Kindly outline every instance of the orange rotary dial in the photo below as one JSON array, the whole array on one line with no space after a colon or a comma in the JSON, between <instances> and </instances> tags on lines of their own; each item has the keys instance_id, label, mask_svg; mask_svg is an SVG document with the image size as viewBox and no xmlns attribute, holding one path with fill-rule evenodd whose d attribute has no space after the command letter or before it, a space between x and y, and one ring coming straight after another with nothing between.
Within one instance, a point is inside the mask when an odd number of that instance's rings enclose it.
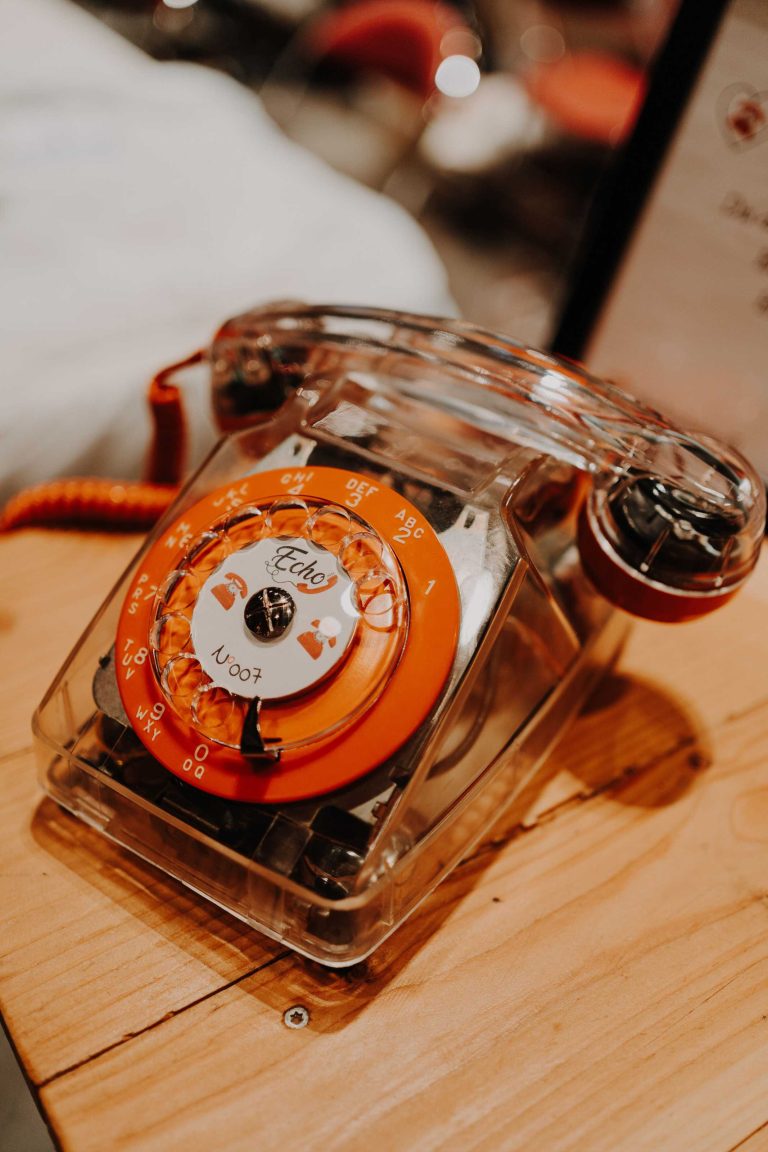
<instances>
[{"instance_id":1,"label":"orange rotary dial","mask_svg":"<svg viewBox=\"0 0 768 1152\"><path fill-rule=\"evenodd\" d=\"M141 741L167 769L198 788L233 800L283 802L308 798L349 784L391 756L429 715L454 662L459 624L459 601L451 563L430 525L413 505L391 489L364 476L330 467L256 473L210 493L183 513L149 548L134 576L120 616L116 646L117 681L124 707Z\"/></svg>"}]
</instances>

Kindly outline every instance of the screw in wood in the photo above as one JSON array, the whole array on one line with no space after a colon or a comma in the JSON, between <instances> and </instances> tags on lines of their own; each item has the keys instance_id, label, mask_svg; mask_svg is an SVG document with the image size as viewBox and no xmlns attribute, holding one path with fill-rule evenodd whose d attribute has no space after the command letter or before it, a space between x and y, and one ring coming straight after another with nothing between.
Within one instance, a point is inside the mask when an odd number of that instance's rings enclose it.
<instances>
[{"instance_id":1,"label":"screw in wood","mask_svg":"<svg viewBox=\"0 0 768 1152\"><path fill-rule=\"evenodd\" d=\"M296 1005L284 1011L283 1018L283 1022L288 1028L295 1029L303 1028L309 1023L310 1015L308 1010L303 1005Z\"/></svg>"}]
</instances>

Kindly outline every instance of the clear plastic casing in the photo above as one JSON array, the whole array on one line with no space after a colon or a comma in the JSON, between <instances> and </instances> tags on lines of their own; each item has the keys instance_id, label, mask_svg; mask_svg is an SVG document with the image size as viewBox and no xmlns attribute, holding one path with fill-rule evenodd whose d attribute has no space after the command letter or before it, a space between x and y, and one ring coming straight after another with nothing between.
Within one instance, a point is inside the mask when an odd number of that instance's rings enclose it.
<instances>
[{"instance_id":1,"label":"clear plastic casing","mask_svg":"<svg viewBox=\"0 0 768 1152\"><path fill-rule=\"evenodd\" d=\"M253 404L241 371L235 396L242 429L224 438L169 511L96 616L34 716L42 783L51 796L78 817L274 939L328 965L359 962L383 941L485 833L523 789L621 644L627 624L585 576L577 545L579 515L587 494L639 467L668 480L673 465L677 502L710 510L740 491L747 528L727 552L744 576L763 499L725 466L713 482L712 455L605 385L593 385L571 367L468 328L391 314L311 309L248 314L221 331L211 356L220 409L241 360L252 374ZM276 379L281 387L272 412L257 411Z\"/></svg>"}]
</instances>

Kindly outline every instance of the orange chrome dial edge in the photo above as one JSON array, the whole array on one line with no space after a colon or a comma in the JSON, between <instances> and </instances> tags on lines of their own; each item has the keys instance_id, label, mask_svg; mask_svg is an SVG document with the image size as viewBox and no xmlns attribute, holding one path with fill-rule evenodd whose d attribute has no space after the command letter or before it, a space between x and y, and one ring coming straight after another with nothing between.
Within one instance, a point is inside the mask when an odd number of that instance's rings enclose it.
<instances>
[{"instance_id":1,"label":"orange chrome dial edge","mask_svg":"<svg viewBox=\"0 0 768 1152\"><path fill-rule=\"evenodd\" d=\"M428 716L450 671L455 655L459 624L459 600L452 565L430 524L408 500L376 480L340 469L307 467L252 474L214 491L184 512L149 548L131 580L117 629L116 664L118 687L128 717L143 745L172 773L203 791L239 801L276 803L302 800L351 784L392 755ZM385 688L368 710L348 727L308 748L284 750L275 766L247 760L239 752L208 739L182 721L168 705L154 671L148 647L156 590L182 560L191 544L217 520L240 506L292 496L311 497L355 511L391 549L401 566L408 593L408 633L402 655ZM322 692L345 691L342 678L328 680Z\"/></svg>"}]
</instances>

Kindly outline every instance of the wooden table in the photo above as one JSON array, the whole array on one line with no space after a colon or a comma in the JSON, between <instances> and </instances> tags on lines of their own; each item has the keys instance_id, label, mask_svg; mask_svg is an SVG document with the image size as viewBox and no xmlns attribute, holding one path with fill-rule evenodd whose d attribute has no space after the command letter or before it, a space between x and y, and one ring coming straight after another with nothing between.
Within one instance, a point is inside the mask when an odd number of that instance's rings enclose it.
<instances>
[{"instance_id":1,"label":"wooden table","mask_svg":"<svg viewBox=\"0 0 768 1152\"><path fill-rule=\"evenodd\" d=\"M758 1152L768 1141L768 563L739 598L709 620L686 626L637 625L618 669L602 686L519 809L367 964L338 975L302 961L116 848L62 812L37 791L29 725L31 710L136 545L136 539L25 531L0 541L0 649L2 653L1 983L3 1013L41 1105L63 1148L79 1152L313 1149L589 1150ZM310 1013L306 1028L288 1029L283 1014L297 1004Z\"/></svg>"}]
</instances>

